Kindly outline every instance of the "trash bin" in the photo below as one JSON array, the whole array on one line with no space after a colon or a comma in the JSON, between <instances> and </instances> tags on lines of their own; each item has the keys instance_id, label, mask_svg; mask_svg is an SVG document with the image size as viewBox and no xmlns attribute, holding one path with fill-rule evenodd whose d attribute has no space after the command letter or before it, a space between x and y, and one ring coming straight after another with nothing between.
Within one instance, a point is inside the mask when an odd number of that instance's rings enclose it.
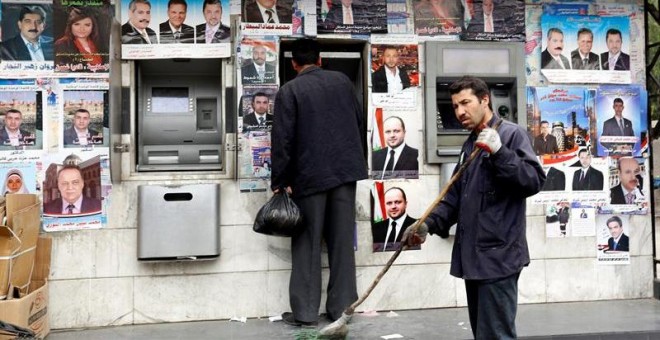
<instances>
[{"instance_id":1,"label":"trash bin","mask_svg":"<svg viewBox=\"0 0 660 340\"><path fill-rule=\"evenodd\" d=\"M139 185L138 190L138 260L144 261L165 260L197 260L218 258L220 253L219 216L220 205L219 184L197 184L193 185L170 186L152 185Z\"/></svg>"}]
</instances>

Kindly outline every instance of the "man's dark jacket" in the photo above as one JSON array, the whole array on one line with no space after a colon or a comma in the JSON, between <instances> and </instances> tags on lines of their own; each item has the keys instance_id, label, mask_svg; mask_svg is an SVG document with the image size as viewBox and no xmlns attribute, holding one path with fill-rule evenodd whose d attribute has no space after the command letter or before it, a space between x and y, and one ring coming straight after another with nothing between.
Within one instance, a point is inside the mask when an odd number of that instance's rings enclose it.
<instances>
[{"instance_id":1,"label":"man's dark jacket","mask_svg":"<svg viewBox=\"0 0 660 340\"><path fill-rule=\"evenodd\" d=\"M583 65L583 61L579 52L579 48L571 52L571 63L572 69L585 70L600 70L600 63L599 56L593 52L589 52L586 65Z\"/></svg>"},{"instance_id":2,"label":"man's dark jacket","mask_svg":"<svg viewBox=\"0 0 660 340\"><path fill-rule=\"evenodd\" d=\"M608 240L608 246L609 250L628 251L629 251L629 238L626 234L622 234L617 245L616 249L614 249L614 240L611 236Z\"/></svg>"},{"instance_id":3,"label":"man's dark jacket","mask_svg":"<svg viewBox=\"0 0 660 340\"><path fill-rule=\"evenodd\" d=\"M526 237L526 198L539 192L545 180L546 176L534 153L526 131L522 127L504 120L499 127L498 132L502 141L502 146L496 153L492 154L482 151L466 169L458 181L452 185L442 202L437 205L426 220L430 233L446 237L451 226L457 222L457 228L452 255L450 274L456 277L473 280L502 278L520 272L530 261ZM467 160L472 151L477 134L473 131L462 147L460 159ZM499 117L495 117L489 123L490 127Z\"/></svg>"},{"instance_id":4,"label":"man's dark jacket","mask_svg":"<svg viewBox=\"0 0 660 340\"><path fill-rule=\"evenodd\" d=\"M74 145L74 142L78 140L78 135L75 129L73 126L63 131L63 141L65 145ZM88 138L90 138L99 135L99 132L95 130L91 129L88 128ZM91 140L88 140L87 144L91 144Z\"/></svg>"},{"instance_id":5,"label":"man's dark jacket","mask_svg":"<svg viewBox=\"0 0 660 340\"><path fill-rule=\"evenodd\" d=\"M0 55L1 60L14 61L32 61L31 56L27 47L20 34L17 34L15 37L1 42ZM52 61L54 58L53 41L53 37L43 36L40 36L40 44L45 61Z\"/></svg>"},{"instance_id":6,"label":"man's dark jacket","mask_svg":"<svg viewBox=\"0 0 660 340\"><path fill-rule=\"evenodd\" d=\"M627 53L620 52L620 54L616 61L614 70L630 70L630 57ZM600 54L601 62L601 66L602 70L609 70L609 52L605 52Z\"/></svg>"},{"instance_id":7,"label":"man's dark jacket","mask_svg":"<svg viewBox=\"0 0 660 340\"><path fill-rule=\"evenodd\" d=\"M280 88L276 95L272 136L272 189L291 186L294 196L301 197L331 189L344 184L367 178L367 167L364 155L363 130L364 128L362 110L355 95L353 85L347 76L340 72L324 70L316 66L310 66Z\"/></svg>"},{"instance_id":8,"label":"man's dark jacket","mask_svg":"<svg viewBox=\"0 0 660 340\"><path fill-rule=\"evenodd\" d=\"M133 26L128 22L122 25L122 44L149 44ZM154 30L148 27L144 29L146 32L151 44L157 44L158 42L157 36Z\"/></svg>"}]
</instances>

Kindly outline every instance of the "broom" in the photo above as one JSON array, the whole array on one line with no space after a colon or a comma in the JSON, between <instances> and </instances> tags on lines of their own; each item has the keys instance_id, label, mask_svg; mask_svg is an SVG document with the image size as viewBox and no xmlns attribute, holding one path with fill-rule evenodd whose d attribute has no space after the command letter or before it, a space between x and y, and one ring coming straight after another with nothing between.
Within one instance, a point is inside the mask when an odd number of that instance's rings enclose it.
<instances>
[{"instance_id":1,"label":"broom","mask_svg":"<svg viewBox=\"0 0 660 340\"><path fill-rule=\"evenodd\" d=\"M370 294L403 250L408 249L408 245L401 245L393 254L384 267L373 281L366 291L359 299L346 308L341 317L319 331L320 338L342 338L346 336L349 328L345 325L350 321L355 310ZM467 161L463 163L455 174L451 178L437 197L424 213L411 227L411 235L414 235L421 224L430 214L433 210L442 200L451 187L457 180L465 169L476 157L479 153L481 149L475 146Z\"/></svg>"}]
</instances>

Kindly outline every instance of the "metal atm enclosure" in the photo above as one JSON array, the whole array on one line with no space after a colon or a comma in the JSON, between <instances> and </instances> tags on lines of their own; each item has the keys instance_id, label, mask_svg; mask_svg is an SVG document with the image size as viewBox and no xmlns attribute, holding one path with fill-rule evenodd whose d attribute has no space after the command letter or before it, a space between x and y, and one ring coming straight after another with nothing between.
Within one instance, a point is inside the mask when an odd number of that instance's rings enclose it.
<instances>
[{"instance_id":1,"label":"metal atm enclosure","mask_svg":"<svg viewBox=\"0 0 660 340\"><path fill-rule=\"evenodd\" d=\"M222 79L221 75L222 63L220 59L164 59L154 60L136 61L137 101L137 171L213 170L223 170L222 147L223 143L222 124Z\"/></svg>"},{"instance_id":2,"label":"metal atm enclosure","mask_svg":"<svg viewBox=\"0 0 660 340\"><path fill-rule=\"evenodd\" d=\"M363 145L366 145L366 131L368 112L366 95L368 82L367 77L369 73L368 62L368 47L365 41L338 39L318 39L321 51L320 55L323 69L337 71L341 72L348 76L353 83L356 96L361 106L362 106L364 127L362 132L363 140ZM282 39L280 43L279 70L280 81L282 85L294 78L297 74L292 65L291 40Z\"/></svg>"},{"instance_id":3,"label":"metal atm enclosure","mask_svg":"<svg viewBox=\"0 0 660 340\"><path fill-rule=\"evenodd\" d=\"M462 128L455 116L448 89L450 84L465 75L472 75L483 79L489 85L493 111L501 117L526 127L525 94L524 51L522 42L430 42L425 42L426 73L425 100L425 129L426 163L453 163L457 161L461 146L470 132Z\"/></svg>"}]
</instances>

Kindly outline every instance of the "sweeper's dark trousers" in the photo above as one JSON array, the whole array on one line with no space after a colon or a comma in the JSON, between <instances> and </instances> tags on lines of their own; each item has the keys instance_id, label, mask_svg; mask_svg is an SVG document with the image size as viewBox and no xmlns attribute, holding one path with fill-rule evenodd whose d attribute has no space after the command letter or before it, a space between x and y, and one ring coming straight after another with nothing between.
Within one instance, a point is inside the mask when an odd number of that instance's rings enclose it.
<instances>
[{"instance_id":1,"label":"sweeper's dark trousers","mask_svg":"<svg viewBox=\"0 0 660 340\"><path fill-rule=\"evenodd\" d=\"M517 308L517 288L520 271L518 273L502 278L487 280L465 280L469 317L472 330L474 336L476 340L497 339L516 339L515 321Z\"/></svg>"},{"instance_id":2,"label":"sweeper's dark trousers","mask_svg":"<svg viewBox=\"0 0 660 340\"><path fill-rule=\"evenodd\" d=\"M292 270L289 287L290 304L296 320L310 322L318 320L322 284L321 263L321 247L323 238L327 246L330 272L327 290L326 312L333 320L339 318L344 310L358 298L357 293L354 245L356 183L353 182L322 192L299 198L294 198L302 213L306 229L301 235L292 238Z\"/></svg>"}]
</instances>

